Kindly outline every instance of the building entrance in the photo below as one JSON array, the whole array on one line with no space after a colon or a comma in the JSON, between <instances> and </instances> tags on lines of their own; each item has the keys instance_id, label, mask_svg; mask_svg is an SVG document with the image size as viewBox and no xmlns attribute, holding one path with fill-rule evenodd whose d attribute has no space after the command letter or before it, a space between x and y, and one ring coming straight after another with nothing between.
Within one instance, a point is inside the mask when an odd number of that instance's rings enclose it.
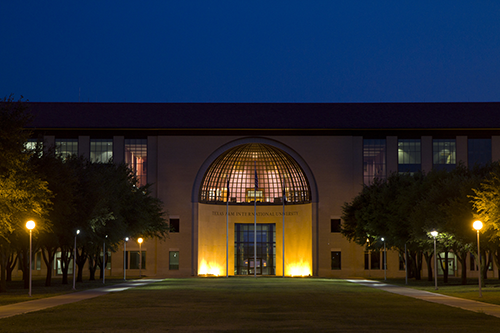
<instances>
[{"instance_id":1,"label":"building entrance","mask_svg":"<svg viewBox=\"0 0 500 333\"><path fill-rule=\"evenodd\" d=\"M275 224L257 224L257 258L254 260L254 224L235 224L235 265L234 269L235 275L264 275L276 275L276 254Z\"/></svg>"}]
</instances>

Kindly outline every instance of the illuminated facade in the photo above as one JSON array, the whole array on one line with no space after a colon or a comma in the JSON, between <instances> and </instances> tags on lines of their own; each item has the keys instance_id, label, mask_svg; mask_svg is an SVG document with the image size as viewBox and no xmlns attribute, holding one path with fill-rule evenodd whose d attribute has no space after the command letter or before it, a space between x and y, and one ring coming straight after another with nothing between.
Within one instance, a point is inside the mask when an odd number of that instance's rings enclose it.
<instances>
[{"instance_id":1,"label":"illuminated facade","mask_svg":"<svg viewBox=\"0 0 500 333\"><path fill-rule=\"evenodd\" d=\"M163 201L172 230L167 240L146 239L142 245L142 275L161 277L182 277L204 275L266 275L344 277L384 277L381 252L366 252L364 248L348 241L340 235L342 206L375 178L385 178L390 172L413 172L435 168L451 169L460 162L469 165L500 159L500 120L497 115L500 103L442 103L308 104L210 103L206 104L174 103L30 103L36 118L33 126L35 134L64 155L75 153L96 160L128 163L135 172L140 183L152 183L153 194ZM127 243L124 259L123 247L112 254L106 275L121 276L125 259L128 275L137 275L139 270L139 246L134 239ZM387 276L404 277L404 266L397 251L387 253ZM459 274L458 261L451 256L448 266L451 273ZM477 274L472 263L468 276ZM42 263L36 268L43 275Z\"/></svg>"}]
</instances>

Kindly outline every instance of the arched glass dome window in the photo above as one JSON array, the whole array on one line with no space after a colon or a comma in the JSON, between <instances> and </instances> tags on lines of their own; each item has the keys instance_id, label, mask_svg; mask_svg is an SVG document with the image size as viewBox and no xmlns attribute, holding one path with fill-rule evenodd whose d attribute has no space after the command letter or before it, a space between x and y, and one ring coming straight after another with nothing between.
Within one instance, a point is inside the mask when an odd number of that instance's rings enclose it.
<instances>
[{"instance_id":1,"label":"arched glass dome window","mask_svg":"<svg viewBox=\"0 0 500 333\"><path fill-rule=\"evenodd\" d=\"M228 150L219 156L210 166L204 176L201 184L199 202L204 203L227 203L228 199L230 204L250 204L255 200L260 204L272 205L277 204L282 204L283 190L285 194L287 204L302 204L311 202L311 193L309 184L304 172L297 162L287 153L271 145L259 143L241 144ZM254 190L257 182L257 191Z\"/></svg>"}]
</instances>

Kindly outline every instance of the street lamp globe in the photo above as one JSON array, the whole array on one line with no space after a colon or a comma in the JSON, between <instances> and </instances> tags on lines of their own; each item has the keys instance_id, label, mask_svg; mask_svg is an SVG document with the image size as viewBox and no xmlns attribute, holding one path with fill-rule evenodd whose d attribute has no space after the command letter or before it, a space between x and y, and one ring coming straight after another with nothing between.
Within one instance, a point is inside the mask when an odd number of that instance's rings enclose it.
<instances>
[{"instance_id":1,"label":"street lamp globe","mask_svg":"<svg viewBox=\"0 0 500 333\"><path fill-rule=\"evenodd\" d=\"M26 223L26 228L30 230L33 230L35 227L35 222L31 220Z\"/></svg>"},{"instance_id":2,"label":"street lamp globe","mask_svg":"<svg viewBox=\"0 0 500 333\"><path fill-rule=\"evenodd\" d=\"M483 225L484 224L480 221L478 220L474 222L473 223L473 228L478 231L482 229Z\"/></svg>"}]
</instances>

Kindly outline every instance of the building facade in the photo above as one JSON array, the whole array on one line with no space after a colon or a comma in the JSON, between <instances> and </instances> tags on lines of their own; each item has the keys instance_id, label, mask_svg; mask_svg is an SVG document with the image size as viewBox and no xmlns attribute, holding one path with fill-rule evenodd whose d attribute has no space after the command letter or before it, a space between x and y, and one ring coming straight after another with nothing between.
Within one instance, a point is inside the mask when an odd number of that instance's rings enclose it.
<instances>
[{"instance_id":1,"label":"building facade","mask_svg":"<svg viewBox=\"0 0 500 333\"><path fill-rule=\"evenodd\" d=\"M340 233L342 205L351 201L361 190L363 185L394 172L428 171L434 168L451 169L459 163L470 165L500 159L500 103L355 103L351 104L223 103L29 103L36 119L30 129L49 146L54 146L62 154L78 154L97 161L127 162L136 173L141 184L151 183L154 195L162 200L172 229L167 240L146 239L140 248L144 262L141 274L152 277L185 277L203 275L267 275L339 277L384 277L383 255L346 240ZM122 276L125 261L129 275L138 274L139 243L130 239L125 247L113 253L106 275ZM387 251L387 277L405 277L404 266L397 251ZM459 275L458 261L452 255L448 265L450 273ZM472 263L469 276L477 274Z\"/></svg>"}]
</instances>

